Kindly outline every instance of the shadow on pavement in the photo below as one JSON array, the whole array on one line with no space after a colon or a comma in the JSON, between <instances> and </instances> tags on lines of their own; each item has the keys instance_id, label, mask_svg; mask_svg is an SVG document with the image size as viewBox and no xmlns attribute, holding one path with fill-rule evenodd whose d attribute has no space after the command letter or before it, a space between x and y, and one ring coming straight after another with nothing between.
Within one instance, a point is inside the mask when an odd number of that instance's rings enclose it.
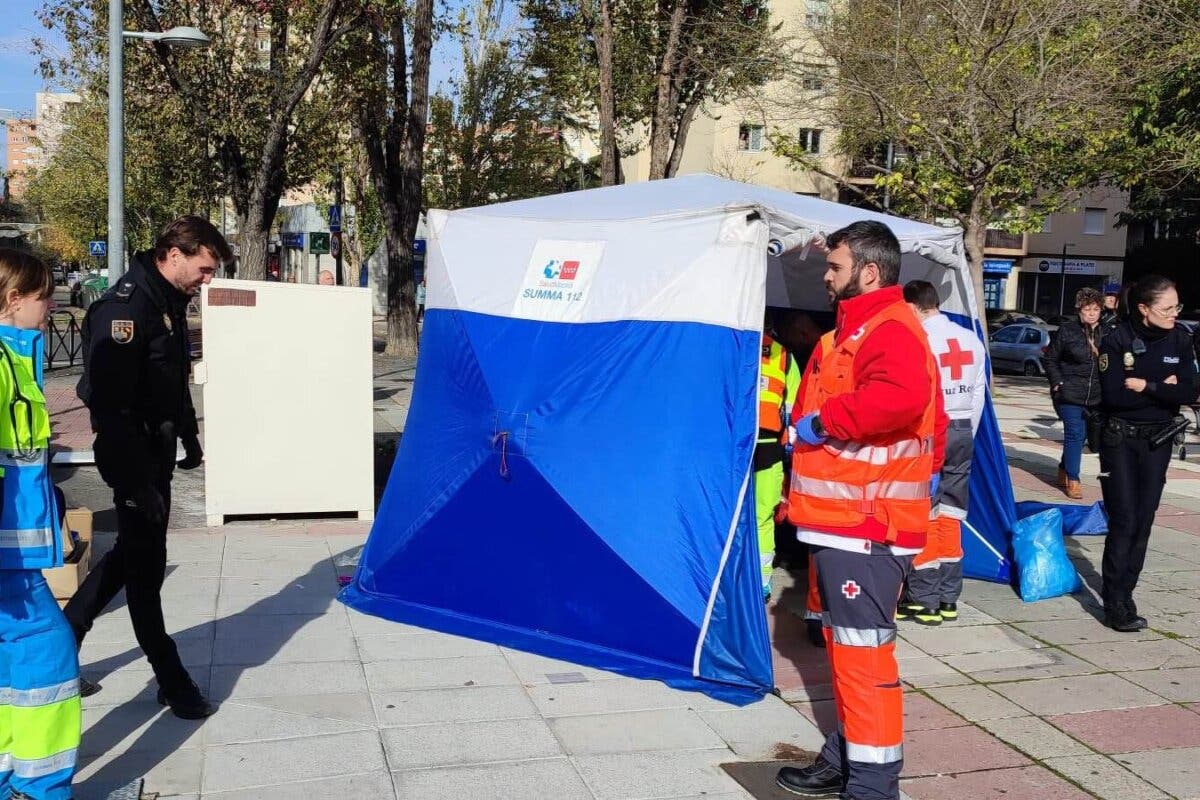
<instances>
[{"instance_id":1,"label":"shadow on pavement","mask_svg":"<svg viewBox=\"0 0 1200 800\"><path fill-rule=\"evenodd\" d=\"M181 748L205 721L192 722L176 719L170 711L159 706L154 699L158 684L151 678L148 699L139 698L121 705L107 706L105 716L84 734L84 751L96 754L89 761L120 748L122 752L86 781L76 787L78 800L102 800L108 793L149 772ZM321 558L307 573L292 580L277 594L262 598L242 612L195 626L172 634L177 643L200 636L207 637L215 654L217 622L252 616L267 617L278 624L255 626L251 663L219 665L233 672L232 687L244 670L268 663L303 626L335 603L338 589L331 562ZM142 658L142 650L136 647L86 667L85 672L94 680ZM322 582L328 586L328 603L310 606L300 601L322 593ZM288 600L299 601L291 605L305 608L305 612L279 613L279 607L289 607ZM125 742L129 735L149 722L149 726L133 742ZM210 680L207 693L212 701L219 703L227 698L213 694ZM210 677L215 665L207 667ZM118 708L123 710L122 714L111 713ZM169 609L169 599L163 603Z\"/></svg>"}]
</instances>

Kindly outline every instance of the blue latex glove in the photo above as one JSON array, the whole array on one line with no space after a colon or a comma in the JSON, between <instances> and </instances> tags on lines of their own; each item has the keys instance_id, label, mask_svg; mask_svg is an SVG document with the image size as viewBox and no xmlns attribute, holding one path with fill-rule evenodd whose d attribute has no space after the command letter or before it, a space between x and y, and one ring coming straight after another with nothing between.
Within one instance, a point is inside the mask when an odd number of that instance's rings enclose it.
<instances>
[{"instance_id":1,"label":"blue latex glove","mask_svg":"<svg viewBox=\"0 0 1200 800\"><path fill-rule=\"evenodd\" d=\"M812 412L799 420L795 426L796 435L799 440L811 446L818 446L824 443L828 437L824 435L820 435L815 432L813 428L813 419L817 416L817 412Z\"/></svg>"},{"instance_id":2,"label":"blue latex glove","mask_svg":"<svg viewBox=\"0 0 1200 800\"><path fill-rule=\"evenodd\" d=\"M936 497L940 484L940 474L935 474L931 476L930 489L930 498Z\"/></svg>"}]
</instances>

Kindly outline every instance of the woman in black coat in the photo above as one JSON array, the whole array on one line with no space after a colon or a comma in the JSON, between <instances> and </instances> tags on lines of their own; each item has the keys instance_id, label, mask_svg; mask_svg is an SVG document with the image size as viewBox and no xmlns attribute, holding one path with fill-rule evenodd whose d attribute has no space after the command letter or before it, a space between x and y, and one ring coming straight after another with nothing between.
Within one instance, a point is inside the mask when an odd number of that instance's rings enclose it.
<instances>
[{"instance_id":1,"label":"woman in black coat","mask_svg":"<svg viewBox=\"0 0 1200 800\"><path fill-rule=\"evenodd\" d=\"M1087 434L1086 410L1099 405L1101 398L1098 362L1101 330L1099 324L1103 299L1097 289L1083 288L1076 295L1077 321L1065 322L1052 338L1044 360L1055 409L1064 426L1063 452L1058 471L1058 482L1070 499L1082 499L1080 472L1083 447Z\"/></svg>"}]
</instances>

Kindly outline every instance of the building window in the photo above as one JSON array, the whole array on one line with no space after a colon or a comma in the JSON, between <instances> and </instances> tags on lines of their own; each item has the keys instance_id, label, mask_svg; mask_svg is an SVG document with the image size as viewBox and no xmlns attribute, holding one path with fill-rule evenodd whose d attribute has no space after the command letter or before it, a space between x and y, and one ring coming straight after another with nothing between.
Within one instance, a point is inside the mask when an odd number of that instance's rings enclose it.
<instances>
[{"instance_id":1,"label":"building window","mask_svg":"<svg viewBox=\"0 0 1200 800\"><path fill-rule=\"evenodd\" d=\"M820 28L824 27L828 24L830 11L830 5L829 0L806 0L805 5L805 21L807 26L811 28Z\"/></svg>"},{"instance_id":2,"label":"building window","mask_svg":"<svg viewBox=\"0 0 1200 800\"><path fill-rule=\"evenodd\" d=\"M799 143L805 152L812 154L819 154L821 150L821 129L801 128L799 134Z\"/></svg>"},{"instance_id":3,"label":"building window","mask_svg":"<svg viewBox=\"0 0 1200 800\"><path fill-rule=\"evenodd\" d=\"M738 141L738 150L743 151L758 152L763 149L763 141L764 127L760 125L743 124L739 126Z\"/></svg>"},{"instance_id":4,"label":"building window","mask_svg":"<svg viewBox=\"0 0 1200 800\"><path fill-rule=\"evenodd\" d=\"M1102 208L1090 208L1085 208L1084 214L1083 233L1089 235L1103 235L1105 232L1105 225L1106 209Z\"/></svg>"}]
</instances>

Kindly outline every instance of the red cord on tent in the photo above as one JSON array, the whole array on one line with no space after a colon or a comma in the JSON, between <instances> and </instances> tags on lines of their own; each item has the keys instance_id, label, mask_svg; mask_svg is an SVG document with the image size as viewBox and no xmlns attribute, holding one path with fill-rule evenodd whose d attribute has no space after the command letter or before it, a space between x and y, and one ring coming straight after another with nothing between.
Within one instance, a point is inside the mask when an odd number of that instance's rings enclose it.
<instances>
[{"instance_id":1,"label":"red cord on tent","mask_svg":"<svg viewBox=\"0 0 1200 800\"><path fill-rule=\"evenodd\" d=\"M501 454L499 474L504 478L509 478L509 470L506 457L506 449L507 439L509 435L509 431L501 431L494 436L492 444L493 448L498 440L501 445Z\"/></svg>"}]
</instances>

